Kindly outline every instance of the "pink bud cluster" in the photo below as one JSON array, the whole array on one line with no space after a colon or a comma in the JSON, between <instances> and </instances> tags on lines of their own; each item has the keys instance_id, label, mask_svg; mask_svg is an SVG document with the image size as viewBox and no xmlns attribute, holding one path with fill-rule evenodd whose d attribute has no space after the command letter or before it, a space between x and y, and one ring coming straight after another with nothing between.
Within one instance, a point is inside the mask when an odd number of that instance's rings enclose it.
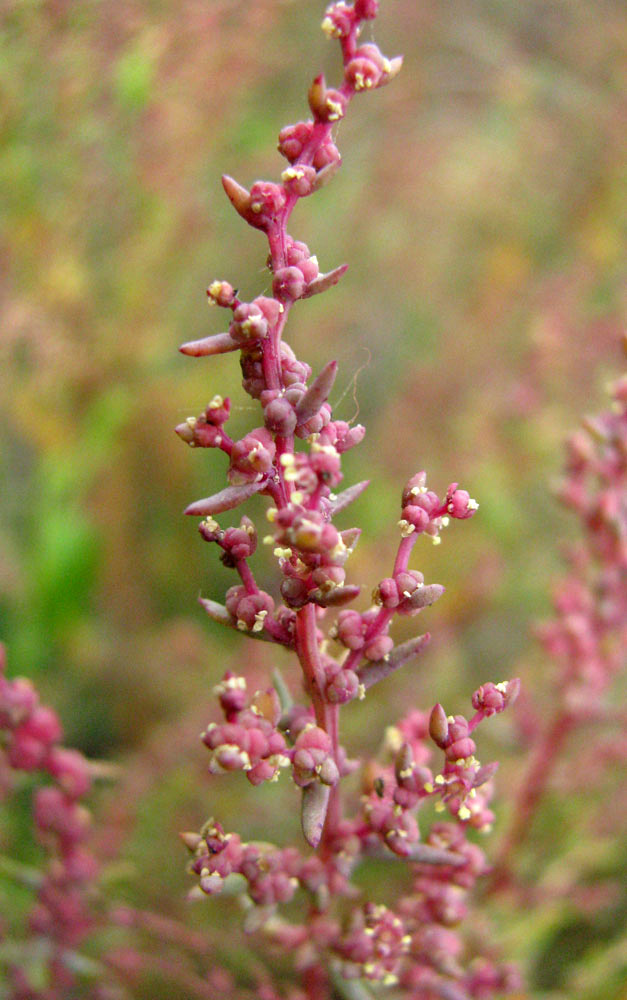
<instances>
[{"instance_id":1,"label":"pink bud cluster","mask_svg":"<svg viewBox=\"0 0 627 1000\"><path fill-rule=\"evenodd\" d=\"M40 877L36 898L28 919L29 933L47 943L48 965L45 988L28 985L28 973L19 966L9 972L17 995L31 997L35 1000L61 1000L69 994L76 979L65 956L76 949L93 926L89 896L97 871L95 860L86 845L92 819L81 801L90 790L92 778L89 764L80 752L61 746L62 728L55 711L41 704L34 686L24 678L6 678L4 649L0 646L0 758L9 770L3 780L8 784L11 772L37 773L50 779L52 783L36 788L33 798L33 820L38 839L49 855L51 861Z\"/></svg>"},{"instance_id":2,"label":"pink bud cluster","mask_svg":"<svg viewBox=\"0 0 627 1000\"><path fill-rule=\"evenodd\" d=\"M585 420L583 429L573 434L567 443L566 471L558 493L562 502L579 516L583 530L580 542L567 551L569 573L554 587L554 619L542 624L536 631L549 660L554 666L552 708L544 718L528 713L524 730L533 740L529 762L514 797L509 826L502 840L490 886L493 891L518 883L514 862L518 849L527 837L555 767L559 764L566 741L576 728L587 723L602 722L609 752L605 758L624 763L624 742L616 731L616 707L607 696L612 681L624 666L627 643L627 375L611 386L612 406L602 414ZM587 741L579 739L586 759L580 763L569 763L569 771L585 796L593 779ZM596 756L597 766L605 756L597 743Z\"/></svg>"},{"instance_id":3,"label":"pink bud cluster","mask_svg":"<svg viewBox=\"0 0 627 1000\"><path fill-rule=\"evenodd\" d=\"M401 971L400 984L411 996L418 995L426 1000L436 1000L447 997L463 1000L487 998L511 993L522 988L517 969L508 964L500 964L486 956L465 967L463 942L457 929L469 915L470 895L478 879L485 875L488 869L484 853L478 846L467 840L465 828L455 823L434 823L425 843L434 849L447 851L458 860L455 865L434 865L419 863L412 865L411 892L399 900L398 913L404 924L409 941L408 952L412 960L405 963Z\"/></svg>"},{"instance_id":4,"label":"pink bud cluster","mask_svg":"<svg viewBox=\"0 0 627 1000\"><path fill-rule=\"evenodd\" d=\"M577 513L585 532L585 542L572 550L569 557L571 572L554 590L555 618L537 631L548 654L561 666L557 683L570 713L586 715L596 710L611 680L624 664L624 652L627 642L627 375L612 386L613 406L599 417L586 419L582 430L572 435L568 442L566 472L558 494L562 502Z\"/></svg>"},{"instance_id":5,"label":"pink bud cluster","mask_svg":"<svg viewBox=\"0 0 627 1000\"><path fill-rule=\"evenodd\" d=\"M277 728L281 713L279 699L274 689L257 693L249 703L241 702L246 690L245 678L234 675L228 672L216 690L220 697L227 721L222 724L211 724L201 737L210 752L209 771L213 773L242 770L253 785L276 780L280 767L289 765L289 759L286 755L286 743L283 734Z\"/></svg>"},{"instance_id":6,"label":"pink bud cluster","mask_svg":"<svg viewBox=\"0 0 627 1000\"><path fill-rule=\"evenodd\" d=\"M260 921L267 924L269 934L277 926L273 915L277 905L290 902L299 888L318 901L332 894L346 893L348 868L345 857L324 860L316 856L305 856L295 847L279 848L270 844L256 842L246 843L235 833L225 833L221 825L212 818L206 822L199 834L187 833L180 835L193 856L189 870L198 877L199 890L206 895L214 895L223 889L225 880L232 875L242 875L246 881L246 891L251 901L259 908ZM285 925L280 934L283 943L289 942L291 948L302 943L307 935L292 925ZM333 926L332 935L339 933L339 927ZM328 944L329 932L327 927L325 944Z\"/></svg>"},{"instance_id":7,"label":"pink bud cluster","mask_svg":"<svg viewBox=\"0 0 627 1000\"><path fill-rule=\"evenodd\" d=\"M273 688L257 692L249 702L246 693L246 679L228 671L216 689L227 721L222 724L212 723L202 735L203 742L210 751L210 773L219 773L240 770L245 772L249 781L254 785L277 780L280 768L292 765L292 777L297 786L305 788L316 782L330 786L335 785L339 779L340 773L332 752L332 742L327 732L314 724L309 713L296 706L284 718L277 693ZM284 732L289 733L291 743L289 747Z\"/></svg>"},{"instance_id":8,"label":"pink bud cluster","mask_svg":"<svg viewBox=\"0 0 627 1000\"><path fill-rule=\"evenodd\" d=\"M435 543L439 542L441 529L449 523L449 516L458 519L470 518L478 508L478 504L470 496L466 490L459 489L457 483L451 483L442 502L434 491L426 489L426 474L423 470L412 477L403 491L402 500L402 515L399 524L404 535L418 534L424 532L432 537Z\"/></svg>"},{"instance_id":9,"label":"pink bud cluster","mask_svg":"<svg viewBox=\"0 0 627 1000\"><path fill-rule=\"evenodd\" d=\"M423 713L413 710L388 737L394 752L394 766L379 771L371 792L364 798L364 813L369 829L390 850L401 857L410 858L421 838L415 811L429 800L435 800L436 812L446 809L461 823L484 831L489 829L494 817L487 806L491 793L489 782L496 769L496 764L481 765L475 756L476 745L470 734L482 720L502 711L517 698L520 683L515 680L497 685L488 682L473 694L473 706L478 710L469 723L462 715L447 717L441 705L436 705L428 717ZM427 741L429 737L446 754L443 769L435 775L429 766L432 752Z\"/></svg>"},{"instance_id":10,"label":"pink bud cluster","mask_svg":"<svg viewBox=\"0 0 627 1000\"><path fill-rule=\"evenodd\" d=\"M372 42L359 43L362 25L377 16L378 0L336 1L327 8L322 27L341 47L344 77L335 89L318 75L307 92L311 118L288 126L279 132L278 151L289 162L278 182L257 181L247 188L225 175L223 188L240 217L267 237L271 293L243 300L228 281L214 281L208 288L209 303L231 312L227 330L183 345L182 352L195 358L239 351L244 390L261 405L262 421L237 441L226 433L230 402L216 395L200 416L189 418L175 430L188 445L219 448L228 459L225 488L188 506L186 514L201 517L200 534L222 550L222 562L240 577L227 591L223 604L204 597L201 602L210 617L247 635L293 650L301 668L307 705L294 705L286 683L248 698L244 677L227 672L217 691L226 721L210 725L201 737L209 752L209 772L243 771L254 786L275 779L288 768L301 800L301 826L306 841L318 853L305 860L296 849L246 842L236 833L227 834L213 818L199 834L184 834L201 894L216 894L230 875L244 876L248 898L263 912L255 919L317 987L307 997L331 995L331 971L389 986L433 967L421 954L420 921L427 918L432 927L452 920L456 887L444 874L415 912L400 913L382 903L360 900L340 908L335 897L360 895L349 880L356 865L371 853L441 866L447 874L466 864L465 856L422 842L416 812L428 800L451 813L460 828L488 826L487 783L496 765L479 766L471 734L479 721L502 710L515 696L515 682L485 686L475 694L475 717L447 717L439 705L431 715L431 735L446 757L440 775L430 771L429 716L413 712L400 725L392 764L382 768L374 784L364 773L365 797L347 816L345 779L360 763L348 759L339 737L339 708L359 698L425 648L428 633L396 645L389 631L395 616L415 616L438 600L445 589L408 565L415 542L424 534L437 543L450 519L466 520L478 509L468 492L453 482L442 497L428 488L424 471L413 476L402 491L399 547L389 574L374 587L371 608L351 609L362 588L347 579L347 564L361 531L337 527L334 519L368 487L367 481L336 492L342 481L341 455L363 439L364 429L333 418L331 399L338 363L331 361L315 376L282 339L286 321L294 303L332 288L343 276L345 265L323 273L307 245L288 234L287 225L297 201L320 191L342 164L333 131L355 94L380 88L400 71L401 58L388 60ZM278 583L267 590L259 587L251 564L257 548L257 531L247 517L236 526L222 527L215 518L236 508L256 494L267 499L267 530L258 534L273 555ZM303 924L284 921L275 911L301 888L314 896ZM329 609L337 609L333 622L324 627ZM463 970L450 975L457 983L465 974Z\"/></svg>"},{"instance_id":11,"label":"pink bud cluster","mask_svg":"<svg viewBox=\"0 0 627 1000\"><path fill-rule=\"evenodd\" d=\"M457 927L467 915L469 891L488 868L482 850L465 839L467 828L485 829L492 817L487 808L489 781L497 765L481 766L474 756L476 745L470 735L483 720L503 711L517 697L518 681L483 684L471 697L475 713L468 722L463 716L447 717L439 704L428 714L413 709L387 736L385 755L393 754L392 764L366 765L372 790L364 797L361 816L342 820L328 839L326 852L306 858L295 848L245 842L235 833L227 834L212 818L199 833L182 835L193 856L190 868L203 895L216 895L230 875L244 876L248 897L259 909L258 921L277 944L312 962L312 947L323 969L332 955L340 959L343 977L432 990L435 997L445 983L461 998L491 996L517 982L512 971L484 958L481 977L464 963ZM295 704L282 713L276 691L259 692L249 701L244 678L228 672L216 690L227 721L223 726L211 726L203 738L211 753L211 770L245 770L253 784L275 778L279 766L291 763L294 782L308 792L332 788L357 766L341 752L337 768L329 735L312 721L312 710ZM412 890L393 908L369 902L351 907L344 921L331 916L330 902L350 891L350 876L360 860L376 852L378 844L411 864ZM287 923L277 916L276 907L291 901L299 888L315 899L319 917L305 925ZM423 841L415 813L428 802L435 802L436 811L447 808L455 822L434 824ZM431 762L434 744L445 752L444 768L435 777ZM283 759L270 762L269 750L276 750Z\"/></svg>"},{"instance_id":12,"label":"pink bud cluster","mask_svg":"<svg viewBox=\"0 0 627 1000\"><path fill-rule=\"evenodd\" d=\"M483 720L501 712L517 699L520 688L520 681L515 679L501 684L488 683L482 686L473 694L472 703L477 712L470 721L461 715L447 716L439 703L433 708L429 722L429 731L432 739L445 753L445 766L432 782L450 812L460 820L480 830L490 830L494 817L487 805L491 794L489 782L498 765L490 764L482 767L475 757L476 745L471 735L478 724Z\"/></svg>"}]
</instances>

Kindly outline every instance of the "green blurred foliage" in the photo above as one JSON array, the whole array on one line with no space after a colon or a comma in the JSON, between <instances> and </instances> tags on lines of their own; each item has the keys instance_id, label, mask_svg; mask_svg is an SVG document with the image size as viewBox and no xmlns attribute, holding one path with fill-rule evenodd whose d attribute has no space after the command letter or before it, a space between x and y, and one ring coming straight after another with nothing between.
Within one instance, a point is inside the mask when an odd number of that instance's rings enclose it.
<instances>
[{"instance_id":1,"label":"green blurred foliage","mask_svg":"<svg viewBox=\"0 0 627 1000\"><path fill-rule=\"evenodd\" d=\"M337 55L318 30L322 7L279 0L184 0L176 4L146 0L7 0L0 12L0 236L2 332L0 339L0 622L12 672L36 676L45 696L61 710L69 739L93 755L129 760L127 815L119 828L132 830L136 796L143 800L127 851L136 873L148 865L151 878L128 882L130 895L177 910L183 864L171 842L177 829L203 822L208 798L235 825L245 799L250 832L277 827L295 807L288 791L276 791L281 808L269 807L267 794L206 780L190 713L202 728L212 711L211 686L247 641L221 635L194 604L199 591L219 599L231 578L179 514L187 502L221 487L221 458L185 450L171 428L219 392L234 400L233 424L241 434L259 420L241 389L233 356L203 362L178 357L177 344L222 328L220 315L205 313L204 288L213 277L228 278L248 299L269 287L263 240L229 211L218 178L226 170L246 185L283 169L273 146L279 127L306 114L305 89L319 67L336 79ZM548 611L548 583L560 566L555 540L573 531L550 497L563 437L583 412L603 406L602 385L619 367L623 209L621 99L623 12L617 0L551 2L398 0L383 9L373 37L388 54L405 53L405 69L389 88L356 100L337 134L345 166L329 188L297 207L291 230L317 253L323 270L348 261L350 269L339 288L295 309L287 339L316 372L332 355L340 360L336 415L366 423L366 443L346 459L346 482L371 477L372 486L343 519L365 529L350 571L370 591L393 559L399 491L410 474L425 466L436 490L457 478L482 504L477 519L452 526L439 549L418 548L415 566L447 585L447 596L423 620L435 637L427 659L386 683L376 705L350 706L344 714L349 749L376 751L381 728L407 707L407 688L423 707L438 699L460 712L477 683L521 672L528 689L541 692L546 666L528 650L529 624ZM511 922L519 956L532 971L530 996L559 998L577 973L586 998L585 964L596 962L611 997L619 954L605 968L597 952L612 954L608 920L618 920L619 904L599 918L570 910L547 921ZM567 855L568 800L558 795L539 821L538 840ZM496 726L486 745L516 775L516 745L510 726ZM244 649L261 685L274 664L273 651ZM586 833L594 842L601 797L584 808ZM168 747L159 767L147 749L161 739ZM260 553L259 581L276 590Z\"/></svg>"}]
</instances>

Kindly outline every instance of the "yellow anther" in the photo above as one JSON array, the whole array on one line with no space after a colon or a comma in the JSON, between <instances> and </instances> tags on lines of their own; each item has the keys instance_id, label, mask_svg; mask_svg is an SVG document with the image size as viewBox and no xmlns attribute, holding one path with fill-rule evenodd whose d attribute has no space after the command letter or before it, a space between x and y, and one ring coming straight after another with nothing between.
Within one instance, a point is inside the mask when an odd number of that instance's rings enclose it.
<instances>
[{"instance_id":1,"label":"yellow anther","mask_svg":"<svg viewBox=\"0 0 627 1000\"><path fill-rule=\"evenodd\" d=\"M285 182L294 179L299 179L306 175L302 169L292 166L287 168L283 171L281 175L281 179Z\"/></svg>"},{"instance_id":2,"label":"yellow anther","mask_svg":"<svg viewBox=\"0 0 627 1000\"><path fill-rule=\"evenodd\" d=\"M290 559L293 553L291 547L282 547L278 546L273 550L273 554L278 558L283 559Z\"/></svg>"}]
</instances>

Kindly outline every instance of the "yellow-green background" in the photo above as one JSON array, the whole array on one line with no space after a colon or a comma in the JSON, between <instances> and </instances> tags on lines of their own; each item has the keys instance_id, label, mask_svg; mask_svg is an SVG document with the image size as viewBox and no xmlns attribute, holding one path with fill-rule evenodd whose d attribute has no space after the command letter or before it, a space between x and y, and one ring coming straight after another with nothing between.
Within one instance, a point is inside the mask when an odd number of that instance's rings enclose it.
<instances>
[{"instance_id":1,"label":"yellow-green background","mask_svg":"<svg viewBox=\"0 0 627 1000\"><path fill-rule=\"evenodd\" d=\"M0 9L0 627L12 673L29 674L62 715L68 740L94 757L129 764L113 793L102 793L101 848L127 864L112 874L119 897L176 913L187 885L176 830L197 825L211 812L268 840L296 830L295 800L286 789L245 793L244 779L207 779L197 733L213 715L212 685L239 656L260 684L277 663L296 687L294 668L271 648L219 633L195 603L199 592L218 600L232 580L181 510L223 484L224 457L185 449L171 428L219 392L234 399L233 434L259 425L259 414L241 389L235 357L193 361L176 353L180 342L224 329L224 314L206 309L205 285L226 277L249 299L269 288L264 239L232 213L218 179L225 170L245 184L277 176L284 165L275 148L279 128L306 115L306 87L320 68L338 82L338 50L319 31L323 5L285 0L85 0L5 0ZM530 624L548 613L549 582L560 571L558 539L574 537L575 526L550 495L561 464L561 442L583 413L605 406L604 383L621 370L620 328L624 219L624 13L618 0L384 0L378 23L365 31L388 55L405 54L403 73L388 88L356 99L336 133L344 165L331 185L296 208L290 232L317 254L323 271L347 261L350 270L337 288L294 309L286 339L315 370L337 357L336 416L366 423L367 439L345 462L346 482L369 477L373 485L342 521L364 528L349 578L370 588L392 567L400 489L410 474L425 467L436 491L458 479L481 504L476 519L450 526L439 549L420 543L413 565L448 588L442 601L419 621L435 638L421 661L345 712L348 749L375 752L382 729L411 704L465 711L476 684L520 673L542 712L550 700L550 668L529 642ZM496 915L504 950L526 964L533 998L620 996L620 906L609 891L599 902L557 901L543 891L524 915L499 904ZM581 796L555 788L527 860L528 878L550 888L614 873L616 812L581 772ZM483 737L484 756L506 760L498 813L505 823L508 792L524 764L511 720L499 719ZM213 902L189 919L202 926L225 919L222 904ZM277 590L262 553L256 561L261 585ZM402 622L396 635L407 639L411 622Z\"/></svg>"}]
</instances>

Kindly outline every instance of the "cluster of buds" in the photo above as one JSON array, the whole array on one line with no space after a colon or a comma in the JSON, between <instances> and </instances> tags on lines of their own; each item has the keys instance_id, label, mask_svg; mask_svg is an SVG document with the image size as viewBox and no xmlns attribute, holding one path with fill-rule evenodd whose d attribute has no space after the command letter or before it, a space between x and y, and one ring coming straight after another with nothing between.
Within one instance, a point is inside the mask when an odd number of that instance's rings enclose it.
<instances>
[{"instance_id":1,"label":"cluster of buds","mask_svg":"<svg viewBox=\"0 0 627 1000\"><path fill-rule=\"evenodd\" d=\"M420 840L416 811L428 800L434 799L436 812L446 809L461 823L484 831L489 829L494 816L487 807L491 792L489 782L497 767L493 762L482 767L475 756L476 745L470 734L482 720L502 711L515 700L519 689L518 679L500 684L486 683L473 694L472 703L476 711L469 723L463 716L447 717L441 705L436 705L429 715L414 710L395 727L387 731L384 753L392 758L392 764L377 770L377 774L363 802L364 814L369 831L389 849L402 857L413 857ZM443 770L434 776L430 763L433 752L428 737L446 754Z\"/></svg>"},{"instance_id":2,"label":"cluster of buds","mask_svg":"<svg viewBox=\"0 0 627 1000\"><path fill-rule=\"evenodd\" d=\"M257 534L253 522L246 516L242 516L239 527L230 527L224 530L220 528L216 521L209 519L200 523L199 530L204 539L211 542L216 542L223 551L220 559L226 567L233 568L241 561L250 558L255 552L257 545Z\"/></svg>"},{"instance_id":3,"label":"cluster of buds","mask_svg":"<svg viewBox=\"0 0 627 1000\"><path fill-rule=\"evenodd\" d=\"M463 715L447 716L442 706L438 703L432 710L429 722L429 732L432 739L445 753L445 766L428 787L431 792L440 795L440 808L447 807L451 813L461 821L481 830L488 831L491 827L494 817L487 805L491 792L489 782L497 768L496 764L481 765L475 756L476 745L471 735L481 721L501 712L516 700L520 689L520 683L518 679L496 684L490 682L482 686L473 694L472 703L477 712L469 722Z\"/></svg>"},{"instance_id":4,"label":"cluster of buds","mask_svg":"<svg viewBox=\"0 0 627 1000\"><path fill-rule=\"evenodd\" d=\"M230 454L231 440L224 431L224 425L230 416L230 399L215 395L199 417L190 416L175 429L180 438L191 447L218 447Z\"/></svg>"},{"instance_id":5,"label":"cluster of buds","mask_svg":"<svg viewBox=\"0 0 627 1000\"><path fill-rule=\"evenodd\" d=\"M611 407L596 417L584 419L583 427L567 441L566 471L558 493L560 500L580 517L582 530L580 542L567 551L568 574L556 583L554 598L554 617L536 630L548 658L554 665L552 709L543 721L527 713L524 732L535 740L532 753L515 795L509 826L502 840L491 881L493 892L517 882L513 859L532 826L532 820L558 762L566 739L577 726L592 721L602 722L603 735L596 746L597 767L609 761L624 763L624 744L615 728L623 723L606 697L613 678L624 668L627 639L627 376L622 376L610 387ZM586 741L580 741L586 761L568 768L571 774L588 776L578 793L586 796L590 780L590 758Z\"/></svg>"},{"instance_id":6,"label":"cluster of buds","mask_svg":"<svg viewBox=\"0 0 627 1000\"><path fill-rule=\"evenodd\" d=\"M316 782L329 786L335 785L338 781L340 776L338 767L332 753L332 740L326 731L313 724L307 726L299 733L292 750L293 779L298 786L305 788Z\"/></svg>"},{"instance_id":7,"label":"cluster of buds","mask_svg":"<svg viewBox=\"0 0 627 1000\"><path fill-rule=\"evenodd\" d=\"M280 768L290 764L284 735L277 728L281 715L281 708L278 696L274 689L256 693L250 701L246 698L246 678L227 672L223 681L216 687L227 721L221 724L211 723L201 737L210 752L209 772L220 773L239 770L244 772L252 785L277 780Z\"/></svg>"},{"instance_id":8,"label":"cluster of buds","mask_svg":"<svg viewBox=\"0 0 627 1000\"><path fill-rule=\"evenodd\" d=\"M324 274L307 245L286 231L297 200L320 191L342 164L332 131L356 94L381 87L399 72L401 58L388 60L373 43L358 44L361 27L377 15L378 0L336 1L327 8L322 27L327 35L340 41L344 76L337 88L328 87L323 76L315 77L307 95L312 119L287 126L279 134L278 150L288 163L278 182L257 181L248 189L226 175L223 188L240 217L267 236L271 293L242 302L228 281L213 281L208 290L210 302L232 312L227 331L182 345L183 354L199 357L239 351L244 390L262 406L263 422L237 441L224 434L229 403L216 396L203 415L176 428L189 444L219 447L228 457L228 484L220 492L190 505L185 513L201 517L200 534L222 548L222 559L241 579L227 591L224 606L204 597L201 602L213 619L255 638L284 645L297 655L310 706L293 705L286 684L248 699L244 677L228 674L216 690L227 721L209 726L202 738L210 753L210 772L243 771L252 785L274 780L287 765L301 797L301 825L306 840L318 853L304 861L295 849L245 842L211 820L199 834L185 834L201 893L213 895L231 873L245 877L249 897L267 915L259 921L316 984L315 996L333 992L329 969L384 985L402 983L407 970L432 969L418 957L422 947L415 918L374 903L357 904L346 922L332 918L333 896L357 893L349 881L354 864L369 853L395 854L410 863L472 869L472 849L452 859L450 849L422 843L416 813L430 799L452 812L461 827L483 824L487 814L479 792L495 768L477 765L471 732L481 719L501 710L514 695L512 686L485 685L476 695L476 715L469 723L460 716L442 721L438 705L431 715L432 737L445 754L444 771L436 776L430 768L429 715L413 712L399 725L395 752L374 780L365 779L365 802L351 819L343 815L342 779L359 765L347 759L339 740L339 711L421 651L430 637L425 633L396 646L388 631L395 615L412 616L434 603L444 591L408 565L413 546L422 534L437 542L449 519L468 519L478 507L467 492L452 482L443 498L427 488L425 472L413 476L402 493L399 548L390 574L375 587L372 607L362 612L344 607L360 595L360 587L346 581L346 563L361 534L357 528L341 530L334 520L369 484L363 481L335 494L342 479L341 456L364 438L364 427L333 419L331 399L338 363L331 361L315 376L282 339L287 318L294 303L334 287L345 271L343 264ZM258 587L250 563L256 549L256 531L247 517L238 526L220 527L215 516L234 509L256 494L267 499L270 531L264 539L278 561L280 598ZM422 906L432 927L453 924L455 884L443 876ZM298 886L316 895L305 924L295 926L267 916L281 902L290 902ZM325 635L321 626L328 607L343 607ZM336 657L328 640L341 647Z\"/></svg>"},{"instance_id":9,"label":"cluster of buds","mask_svg":"<svg viewBox=\"0 0 627 1000\"><path fill-rule=\"evenodd\" d=\"M290 902L299 887L319 901L332 890L339 892L346 890L346 881L334 860L325 863L319 857L302 855L296 848L290 847L281 849L264 842L243 842L237 833L225 833L221 824L210 818L199 833L187 833L180 835L193 856L189 870L199 878L198 890L206 895L214 895L222 890L225 881L230 875L239 874L246 880L246 890L251 901L259 908L258 921L264 923L271 918L273 908L278 904ZM299 934L297 928L290 928L289 943L292 948L303 941L308 933Z\"/></svg>"},{"instance_id":10,"label":"cluster of buds","mask_svg":"<svg viewBox=\"0 0 627 1000\"><path fill-rule=\"evenodd\" d=\"M408 991L416 991L429 1000L449 996L458 1000L498 996L521 989L520 976L510 964L500 965L485 957L464 968L463 944L457 929L468 914L470 894L478 879L486 874L488 867L483 851L467 840L465 827L456 823L434 823L425 842L427 847L448 853L455 858L455 864L432 865L419 862L412 865L411 891L399 900L398 913L404 924L409 940L408 950L411 960L404 963L399 975L400 985Z\"/></svg>"},{"instance_id":11,"label":"cluster of buds","mask_svg":"<svg viewBox=\"0 0 627 1000\"><path fill-rule=\"evenodd\" d=\"M346 979L363 978L389 986L395 985L398 981L398 974L402 960L407 953L411 942L411 936L407 933L403 920L394 912L382 904L367 903L363 908L353 910L349 926L333 949L343 958L342 973Z\"/></svg>"},{"instance_id":12,"label":"cluster of buds","mask_svg":"<svg viewBox=\"0 0 627 1000\"><path fill-rule=\"evenodd\" d=\"M392 577L386 578L379 583L373 594L373 600L379 605L398 614L411 616L416 614L424 608L431 605L443 595L444 587L438 584L425 585L423 575L420 571L401 570Z\"/></svg>"},{"instance_id":13,"label":"cluster of buds","mask_svg":"<svg viewBox=\"0 0 627 1000\"><path fill-rule=\"evenodd\" d=\"M355 586L344 586L345 574L344 566L359 536L359 532L352 528L340 533L322 512L291 502L281 509L269 508L268 517L275 529L273 534L266 536L265 543L273 545L284 579L281 585L281 594L288 608L298 609L311 602L323 607L345 603L354 599L360 588Z\"/></svg>"},{"instance_id":14,"label":"cluster of buds","mask_svg":"<svg viewBox=\"0 0 627 1000\"><path fill-rule=\"evenodd\" d=\"M258 905L267 906L290 901L298 885L296 877L290 870L293 852L289 850L279 851L266 845L243 843L237 833L225 834L221 825L210 819L199 834L183 834L183 840L194 856L189 869L199 877L199 888L204 894L213 895L221 891L228 875L239 874L245 877L250 898Z\"/></svg>"},{"instance_id":15,"label":"cluster of buds","mask_svg":"<svg viewBox=\"0 0 627 1000\"><path fill-rule=\"evenodd\" d=\"M45 775L52 783L36 788L33 797L33 819L38 838L50 856L50 864L37 878L37 895L28 919L29 932L47 943L43 950L48 957L47 988L30 985L27 970L17 967L9 971L9 977L20 996L55 998L67 996L75 981L71 960L67 960L91 929L93 923L88 896L97 872L96 862L85 844L90 830L91 816L81 801L90 790L92 781L90 765L80 752L62 747L62 728L55 711L40 703L36 690L28 680L22 678L8 679L5 674L5 651L0 646L0 769L8 772L2 775L3 783L9 784L11 773L24 772Z\"/></svg>"},{"instance_id":16,"label":"cluster of buds","mask_svg":"<svg viewBox=\"0 0 627 1000\"><path fill-rule=\"evenodd\" d=\"M411 478L402 493L402 512L399 524L403 537L423 533L432 537L434 544L440 543L440 530L448 525L450 517L457 519L466 519L472 516L478 508L477 502L469 496L468 492L458 488L458 483L452 483L449 487L443 502L434 491L427 489L425 472L421 471Z\"/></svg>"},{"instance_id":17,"label":"cluster of buds","mask_svg":"<svg viewBox=\"0 0 627 1000\"><path fill-rule=\"evenodd\" d=\"M252 698L248 697L245 678L227 671L222 681L215 687L226 721L220 724L211 723L200 737L210 752L209 772L215 773L243 770L253 786L278 779L279 769L291 765L294 783L302 789L316 783L332 786L338 782L340 774L328 733L313 722L309 712L294 708L284 718L278 694L274 688L256 692ZM289 732L292 746L288 746L285 732Z\"/></svg>"},{"instance_id":18,"label":"cluster of buds","mask_svg":"<svg viewBox=\"0 0 627 1000\"><path fill-rule=\"evenodd\" d=\"M368 633L376 621L378 612L375 607L363 613L348 609L340 612L336 623L330 630L329 634L349 650L360 651L367 660L376 661L385 658L392 649L394 644L392 638L386 634L388 625L385 626L385 632L380 632L371 638Z\"/></svg>"},{"instance_id":19,"label":"cluster of buds","mask_svg":"<svg viewBox=\"0 0 627 1000\"><path fill-rule=\"evenodd\" d=\"M613 406L599 416L585 419L584 428L568 440L566 473L559 490L560 499L581 518L586 541L569 554L571 571L567 578L560 581L554 592L555 617L537 630L546 651L561 667L557 685L569 716L587 715L598 709L602 695L613 677L622 667L627 636L627 498L627 375L612 386Z\"/></svg>"}]
</instances>

